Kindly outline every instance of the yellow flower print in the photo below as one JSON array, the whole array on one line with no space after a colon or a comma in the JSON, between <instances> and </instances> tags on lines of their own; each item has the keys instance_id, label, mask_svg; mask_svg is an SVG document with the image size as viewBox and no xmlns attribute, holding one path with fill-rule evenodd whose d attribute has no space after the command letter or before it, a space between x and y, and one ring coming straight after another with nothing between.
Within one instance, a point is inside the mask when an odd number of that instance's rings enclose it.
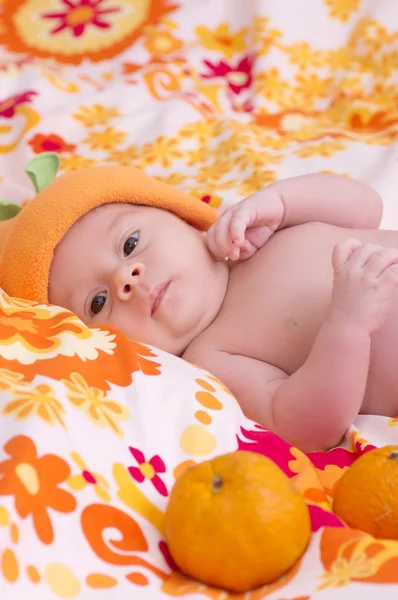
<instances>
[{"instance_id":1,"label":"yellow flower print","mask_svg":"<svg viewBox=\"0 0 398 600\"><path fill-rule=\"evenodd\" d=\"M398 62L398 49L391 52L384 54L377 63L375 71L375 75L383 81L387 80L395 73Z\"/></svg>"},{"instance_id":2,"label":"yellow flower print","mask_svg":"<svg viewBox=\"0 0 398 600\"><path fill-rule=\"evenodd\" d=\"M157 56L170 54L179 50L183 47L183 42L175 37L170 33L165 31L161 31L154 29L156 30L151 31L144 45L150 54Z\"/></svg>"},{"instance_id":3,"label":"yellow flower print","mask_svg":"<svg viewBox=\"0 0 398 600\"><path fill-rule=\"evenodd\" d=\"M119 403L113 400L106 398L103 390L95 387L89 387L83 377L77 373L71 373L70 380L62 379L62 383L67 387L67 397L70 403L80 410L99 428L108 428L120 437L123 437L123 432L119 424L120 421L126 421L129 417L129 411Z\"/></svg>"},{"instance_id":4,"label":"yellow flower print","mask_svg":"<svg viewBox=\"0 0 398 600\"><path fill-rule=\"evenodd\" d=\"M223 156L228 155L234 152L241 150L245 143L248 143L248 140L243 139L247 136L243 136L237 133L232 133L231 135L221 141L218 145L216 151L217 156Z\"/></svg>"},{"instance_id":5,"label":"yellow flower print","mask_svg":"<svg viewBox=\"0 0 398 600\"><path fill-rule=\"evenodd\" d=\"M276 172L272 170L263 170L259 169L250 174L250 176L243 180L240 186L239 191L243 196L247 196L252 194L255 192L260 190L268 184L276 180L277 176Z\"/></svg>"},{"instance_id":6,"label":"yellow flower print","mask_svg":"<svg viewBox=\"0 0 398 600\"><path fill-rule=\"evenodd\" d=\"M120 165L127 166L131 165L135 162L139 161L141 156L138 146L131 145L123 150L113 150L109 152L108 157L108 161L116 163Z\"/></svg>"},{"instance_id":7,"label":"yellow flower print","mask_svg":"<svg viewBox=\"0 0 398 600\"><path fill-rule=\"evenodd\" d=\"M80 490L90 485L93 487L94 491L100 500L107 502L110 502L110 496L107 489L109 489L109 485L105 479L99 474L93 471L89 470L82 458L76 452L72 452L71 455L74 461L81 470L81 474L70 476L67 480L67 484L74 490Z\"/></svg>"},{"instance_id":8,"label":"yellow flower print","mask_svg":"<svg viewBox=\"0 0 398 600\"><path fill-rule=\"evenodd\" d=\"M318 589L321 590L330 587L342 587L349 584L352 579L364 579L373 575L374 575L378 568L377 563L373 557L369 557L363 552L355 552L349 559L344 557L338 557L334 562L329 570L323 573L320 577L322 582Z\"/></svg>"},{"instance_id":9,"label":"yellow flower print","mask_svg":"<svg viewBox=\"0 0 398 600\"><path fill-rule=\"evenodd\" d=\"M352 35L353 43L359 44L360 40L370 50L374 53L386 48L387 46L392 45L398 41L398 35L395 28L391 34L388 32L386 28L376 21L369 18L364 18L359 22Z\"/></svg>"},{"instance_id":10,"label":"yellow flower print","mask_svg":"<svg viewBox=\"0 0 398 600\"><path fill-rule=\"evenodd\" d=\"M297 90L307 97L311 97L322 98L329 96L330 92L330 86L332 82L332 78L322 78L315 74L303 74L299 73L296 77L296 80L298 84Z\"/></svg>"},{"instance_id":11,"label":"yellow flower print","mask_svg":"<svg viewBox=\"0 0 398 600\"><path fill-rule=\"evenodd\" d=\"M247 133L252 135L253 140L250 142L251 146L256 143L263 149L283 150L289 147L290 143L288 139L284 138L277 134L275 134L271 131L265 131L263 127L254 123L247 126ZM268 114L265 110L261 109L257 112L257 116L261 119L262 114L263 116Z\"/></svg>"},{"instance_id":12,"label":"yellow flower print","mask_svg":"<svg viewBox=\"0 0 398 600\"><path fill-rule=\"evenodd\" d=\"M72 153L68 155L61 155L60 166L60 171L73 171L78 169L91 167L95 165L97 161L84 156Z\"/></svg>"},{"instance_id":13,"label":"yellow flower print","mask_svg":"<svg viewBox=\"0 0 398 600\"><path fill-rule=\"evenodd\" d=\"M199 142L208 142L209 138L213 136L213 132L212 121L204 119L203 120L185 125L178 132L178 136L183 138L187 138L189 139L194 138Z\"/></svg>"},{"instance_id":14,"label":"yellow flower print","mask_svg":"<svg viewBox=\"0 0 398 600\"><path fill-rule=\"evenodd\" d=\"M289 61L293 64L298 66L300 69L305 70L311 67L317 66L318 67L323 66L325 59L325 54L320 51L315 51L308 42L298 42L288 46L282 47L283 51L287 53L289 57Z\"/></svg>"},{"instance_id":15,"label":"yellow flower print","mask_svg":"<svg viewBox=\"0 0 398 600\"><path fill-rule=\"evenodd\" d=\"M238 166L241 171L243 171L249 168L253 170L260 169L268 165L272 164L276 164L281 162L282 158L274 154L268 153L264 151L247 151L240 154L234 158L234 163Z\"/></svg>"},{"instance_id":16,"label":"yellow flower print","mask_svg":"<svg viewBox=\"0 0 398 600\"><path fill-rule=\"evenodd\" d=\"M4 368L0 368L0 392L5 391L11 391L14 389L18 388L23 385L27 385L24 382L24 375L18 372L14 372Z\"/></svg>"},{"instance_id":17,"label":"yellow flower print","mask_svg":"<svg viewBox=\"0 0 398 600\"><path fill-rule=\"evenodd\" d=\"M325 63L330 72L331 71L334 72L340 69L346 71L353 69L357 70L353 48L348 45L326 52L325 57Z\"/></svg>"},{"instance_id":18,"label":"yellow flower print","mask_svg":"<svg viewBox=\"0 0 398 600\"><path fill-rule=\"evenodd\" d=\"M196 176L196 180L199 184L212 185L218 186L220 190L221 184L221 179L233 169L233 163L231 159L224 159L222 160L217 160L210 164L201 166Z\"/></svg>"},{"instance_id":19,"label":"yellow flower print","mask_svg":"<svg viewBox=\"0 0 398 600\"><path fill-rule=\"evenodd\" d=\"M266 71L260 71L255 78L255 91L260 94L266 99L277 104L281 104L286 95L286 91L289 89L287 82L283 80L279 71L275 66Z\"/></svg>"},{"instance_id":20,"label":"yellow flower print","mask_svg":"<svg viewBox=\"0 0 398 600\"><path fill-rule=\"evenodd\" d=\"M374 86L372 94L372 101L379 105L385 109L390 109L395 112L397 112L398 102L398 90L396 84L390 84L382 82L383 83L378 83Z\"/></svg>"},{"instance_id":21,"label":"yellow flower print","mask_svg":"<svg viewBox=\"0 0 398 600\"><path fill-rule=\"evenodd\" d=\"M104 106L100 104L94 104L91 106L81 106L78 108L78 112L73 113L74 118L82 123L84 127L88 128L107 125L116 117L122 116L117 108Z\"/></svg>"},{"instance_id":22,"label":"yellow flower print","mask_svg":"<svg viewBox=\"0 0 398 600\"><path fill-rule=\"evenodd\" d=\"M8 403L3 409L2 414L6 416L13 414L17 420L22 420L34 415L49 425L61 424L64 428L66 426L61 416L65 414L64 406L57 400L55 390L49 384L39 384L32 390L16 390L13 394L13 400Z\"/></svg>"},{"instance_id":23,"label":"yellow flower print","mask_svg":"<svg viewBox=\"0 0 398 600\"><path fill-rule=\"evenodd\" d=\"M267 54L273 46L278 46L278 39L282 37L282 33L278 30L274 29L268 29L265 34L259 38L258 37L256 41L260 43L258 52L261 57Z\"/></svg>"},{"instance_id":24,"label":"yellow flower print","mask_svg":"<svg viewBox=\"0 0 398 600\"><path fill-rule=\"evenodd\" d=\"M145 144L142 149L142 160L145 165L159 164L164 168L170 168L175 160L183 157L183 152L178 147L178 141L174 138L168 138L162 135L155 139L154 142Z\"/></svg>"},{"instance_id":25,"label":"yellow flower print","mask_svg":"<svg viewBox=\"0 0 398 600\"><path fill-rule=\"evenodd\" d=\"M196 27L195 32L200 42L206 49L221 52L227 59L231 59L236 53L243 52L246 48L246 39L248 30L244 28L234 33L230 31L228 23L222 22L214 31L205 26L200 26Z\"/></svg>"},{"instance_id":26,"label":"yellow flower print","mask_svg":"<svg viewBox=\"0 0 398 600\"><path fill-rule=\"evenodd\" d=\"M354 12L358 11L360 4L361 0L323 0L328 7L330 16L339 19L340 21L345 22L349 19Z\"/></svg>"},{"instance_id":27,"label":"yellow flower print","mask_svg":"<svg viewBox=\"0 0 398 600\"><path fill-rule=\"evenodd\" d=\"M345 143L339 140L335 141L327 141L316 144L307 145L303 146L294 153L301 158L308 158L314 156L331 157L337 152L343 150L347 147Z\"/></svg>"},{"instance_id":28,"label":"yellow flower print","mask_svg":"<svg viewBox=\"0 0 398 600\"><path fill-rule=\"evenodd\" d=\"M209 156L209 150L207 146L201 146L194 150L188 150L185 154L185 160L187 166L196 167L202 163L204 163L208 160Z\"/></svg>"},{"instance_id":29,"label":"yellow flower print","mask_svg":"<svg viewBox=\"0 0 398 600\"><path fill-rule=\"evenodd\" d=\"M96 132L90 132L85 142L89 144L90 148L93 150L111 150L115 149L115 147L124 142L128 134L127 132L117 130L112 127L108 127L102 131Z\"/></svg>"},{"instance_id":30,"label":"yellow flower print","mask_svg":"<svg viewBox=\"0 0 398 600\"><path fill-rule=\"evenodd\" d=\"M166 184L171 186L178 187L182 185L187 179L187 176L179 173L171 173L171 174L163 176L156 175L155 177L159 180Z\"/></svg>"}]
</instances>

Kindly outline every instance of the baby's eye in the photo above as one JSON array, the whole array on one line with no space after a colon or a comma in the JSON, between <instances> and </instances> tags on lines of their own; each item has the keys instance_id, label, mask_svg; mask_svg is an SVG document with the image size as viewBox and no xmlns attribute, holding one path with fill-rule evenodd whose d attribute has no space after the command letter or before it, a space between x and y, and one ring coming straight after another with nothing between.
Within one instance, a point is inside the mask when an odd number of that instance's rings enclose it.
<instances>
[{"instance_id":1,"label":"baby's eye","mask_svg":"<svg viewBox=\"0 0 398 600\"><path fill-rule=\"evenodd\" d=\"M139 238L139 232L136 232L130 236L125 242L123 248L123 252L125 256L129 256L131 254L138 244Z\"/></svg>"},{"instance_id":2,"label":"baby's eye","mask_svg":"<svg viewBox=\"0 0 398 600\"><path fill-rule=\"evenodd\" d=\"M106 292L103 292L103 293L96 295L92 301L90 307L90 311L92 315L96 315L99 314L105 305L107 296Z\"/></svg>"}]
</instances>

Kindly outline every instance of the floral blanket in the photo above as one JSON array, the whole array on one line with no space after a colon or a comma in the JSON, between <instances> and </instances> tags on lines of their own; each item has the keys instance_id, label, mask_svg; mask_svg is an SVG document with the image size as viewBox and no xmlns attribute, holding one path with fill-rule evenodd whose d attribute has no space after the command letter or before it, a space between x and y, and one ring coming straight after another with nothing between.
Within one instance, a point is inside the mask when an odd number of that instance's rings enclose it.
<instances>
[{"instance_id":1,"label":"floral blanket","mask_svg":"<svg viewBox=\"0 0 398 600\"><path fill-rule=\"evenodd\" d=\"M83 600L166 599L172 597L255 600L304 600L398 598L398 542L376 540L363 533L346 528L332 512L334 488L341 475L357 457L373 447L398 442L398 419L360 415L341 446L327 453L304 454L245 418L228 390L210 374L158 350L134 343L110 328L86 328L73 314L56 307L38 306L0 295L0 594L1 600L77 598ZM98 163L133 164L175 186L181 187L220 210L278 178L316 171L343 173L374 185L385 201L383 227L398 228L398 5L395 0L258 0L254 2L223 0L0 0L0 198L24 204L34 195L23 166L35 154L50 149L60 153L62 172ZM279 582L243 595L234 595L199 584L178 573L168 553L163 534L165 505L174 481L189 466L220 453L250 448L272 458L295 482L310 508L313 536L302 561Z\"/></svg>"}]
</instances>

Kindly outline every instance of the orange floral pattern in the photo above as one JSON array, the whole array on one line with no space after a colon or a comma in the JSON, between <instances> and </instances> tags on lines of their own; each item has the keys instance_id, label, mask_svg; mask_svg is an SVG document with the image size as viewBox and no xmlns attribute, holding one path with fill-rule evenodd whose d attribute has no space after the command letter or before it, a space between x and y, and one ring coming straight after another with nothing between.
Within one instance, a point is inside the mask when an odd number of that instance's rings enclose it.
<instances>
[{"instance_id":1,"label":"orange floral pattern","mask_svg":"<svg viewBox=\"0 0 398 600\"><path fill-rule=\"evenodd\" d=\"M65 411L62 404L57 400L55 390L50 385L42 383L36 386L33 390L17 389L14 392L12 401L6 404L2 412L3 416L14 415L17 420L26 419L31 416L34 415L50 425L54 425L58 424L64 427L66 427L62 417Z\"/></svg>"},{"instance_id":2,"label":"orange floral pattern","mask_svg":"<svg viewBox=\"0 0 398 600\"><path fill-rule=\"evenodd\" d=\"M174 6L167 4L165 0L146 0L133 4L128 0L44 0L33 2L29 0L17 0L5 4L2 11L3 27L0 31L0 42L13 52L30 53L37 57L52 58L64 63L78 64L86 57L95 62L113 57L129 47L141 35L141 29L149 24L154 24L164 15L173 10ZM45 38L45 43L40 41Z\"/></svg>"},{"instance_id":3,"label":"orange floral pattern","mask_svg":"<svg viewBox=\"0 0 398 600\"><path fill-rule=\"evenodd\" d=\"M0 496L14 496L16 514L23 519L31 515L36 532L40 540L46 544L51 544L54 539L54 532L48 508L63 513L72 513L76 507L76 502L73 496L68 492L59 487L69 476L70 469L66 462L56 455L49 454L39 457L34 442L26 436L17 436L8 441L4 447L4 451L11 457L0 463Z\"/></svg>"},{"instance_id":4,"label":"orange floral pattern","mask_svg":"<svg viewBox=\"0 0 398 600\"><path fill-rule=\"evenodd\" d=\"M71 373L70 380L62 380L67 389L67 397L70 403L85 414L97 427L104 428L109 428L117 435L123 437L123 432L120 426L120 422L128 420L129 416L129 411L119 403L106 397L103 390L94 387L90 387L84 379L79 373Z\"/></svg>"},{"instance_id":5,"label":"orange floral pattern","mask_svg":"<svg viewBox=\"0 0 398 600\"><path fill-rule=\"evenodd\" d=\"M62 137L56 134L51 134L47 135L41 134L35 134L35 136L28 142L32 149L36 154L43 152L58 152L56 153L73 152L77 146L73 144L68 144Z\"/></svg>"}]
</instances>

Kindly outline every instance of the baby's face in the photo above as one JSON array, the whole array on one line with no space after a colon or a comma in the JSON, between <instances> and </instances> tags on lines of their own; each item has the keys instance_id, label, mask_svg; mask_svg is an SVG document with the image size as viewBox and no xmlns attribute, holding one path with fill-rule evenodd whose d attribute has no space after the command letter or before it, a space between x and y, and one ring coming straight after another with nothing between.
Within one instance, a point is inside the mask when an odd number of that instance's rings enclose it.
<instances>
[{"instance_id":1,"label":"baby's face","mask_svg":"<svg viewBox=\"0 0 398 600\"><path fill-rule=\"evenodd\" d=\"M64 307L72 311L87 324L104 323L117 327L131 339L156 346L166 351L180 355L196 336L214 320L222 304L226 290L228 275L226 265L213 260L205 246L205 236L171 213L156 208L123 204L109 204L89 212L72 227L57 247L51 268L49 288L50 302Z\"/></svg>"}]
</instances>

